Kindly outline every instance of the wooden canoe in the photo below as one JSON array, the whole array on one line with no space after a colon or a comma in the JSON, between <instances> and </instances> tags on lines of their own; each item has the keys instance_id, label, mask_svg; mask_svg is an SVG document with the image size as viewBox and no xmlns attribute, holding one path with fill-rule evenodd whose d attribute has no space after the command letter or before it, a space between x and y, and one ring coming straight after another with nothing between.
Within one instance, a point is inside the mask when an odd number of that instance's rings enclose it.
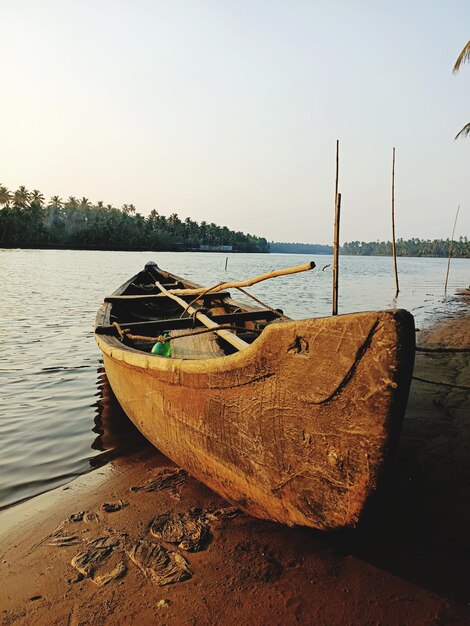
<instances>
[{"instance_id":1,"label":"wooden canoe","mask_svg":"<svg viewBox=\"0 0 470 626\"><path fill-rule=\"evenodd\" d=\"M191 332L201 326L198 317L181 316L182 308L154 284L161 283L164 288L197 288L195 284L149 264L104 301L97 314L95 336L103 355L108 381L125 412L144 435L169 458L232 503L256 517L324 529L355 526L376 488L395 446L406 407L414 360L415 336L413 316L405 310L367 312L296 321L279 316L273 309L263 309L232 300L227 292L203 295L192 306L205 309L204 314L219 324L231 324L244 347L238 350L214 333L186 336L172 341L172 358L149 354L153 344L139 339L120 339L115 323L135 336L158 336L164 329L173 337ZM189 303L195 299L193 295L182 297Z\"/></svg>"}]
</instances>

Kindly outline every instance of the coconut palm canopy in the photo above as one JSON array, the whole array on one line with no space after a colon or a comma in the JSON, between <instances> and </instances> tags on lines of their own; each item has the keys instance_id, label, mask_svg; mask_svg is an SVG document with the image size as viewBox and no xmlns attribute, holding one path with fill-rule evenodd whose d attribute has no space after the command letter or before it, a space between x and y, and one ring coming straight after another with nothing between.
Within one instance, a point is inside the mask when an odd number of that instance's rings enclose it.
<instances>
[{"instance_id":1,"label":"coconut palm canopy","mask_svg":"<svg viewBox=\"0 0 470 626\"><path fill-rule=\"evenodd\" d=\"M4 184L0 183L0 247L20 247L39 246L77 248L166 250L199 249L200 245L217 247L228 246L237 251L250 252L266 252L269 246L266 239L204 222L200 224L188 217L184 222L174 213L167 217L152 209L147 219L138 213L134 204L123 204L121 211L110 204L105 206L103 200L94 205L87 197L70 196L65 202L55 194L47 203L41 191L36 189L31 192L23 185L11 193Z\"/></svg>"},{"instance_id":2,"label":"coconut palm canopy","mask_svg":"<svg viewBox=\"0 0 470 626\"><path fill-rule=\"evenodd\" d=\"M457 73L459 71L460 67L463 63L468 62L470 61L470 40L469 40L461 52L454 65L453 72L453 73Z\"/></svg>"},{"instance_id":3,"label":"coconut palm canopy","mask_svg":"<svg viewBox=\"0 0 470 626\"><path fill-rule=\"evenodd\" d=\"M462 50L455 63L453 69L453 73L457 73L460 69L461 65L467 62L470 62L470 39ZM454 139L461 137L467 137L470 133L470 123L467 123L459 132Z\"/></svg>"}]
</instances>

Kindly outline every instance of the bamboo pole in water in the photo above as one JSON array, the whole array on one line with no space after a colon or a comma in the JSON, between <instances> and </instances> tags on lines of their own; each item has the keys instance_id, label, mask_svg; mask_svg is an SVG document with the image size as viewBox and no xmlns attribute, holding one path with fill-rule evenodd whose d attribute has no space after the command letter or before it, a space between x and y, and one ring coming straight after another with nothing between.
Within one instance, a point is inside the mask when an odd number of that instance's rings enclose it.
<instances>
[{"instance_id":1,"label":"bamboo pole in water","mask_svg":"<svg viewBox=\"0 0 470 626\"><path fill-rule=\"evenodd\" d=\"M395 147L393 147L392 168L392 251L394 266L395 283L396 287L395 298L399 295L399 291L398 272L397 267L396 246L395 241Z\"/></svg>"},{"instance_id":2,"label":"bamboo pole in water","mask_svg":"<svg viewBox=\"0 0 470 626\"><path fill-rule=\"evenodd\" d=\"M337 315L338 311L338 296L339 274L339 236L340 216L341 194L338 193L339 169L339 140L336 141L336 166L335 189L335 212L334 235L333 268L333 292L332 315Z\"/></svg>"},{"instance_id":3,"label":"bamboo pole in water","mask_svg":"<svg viewBox=\"0 0 470 626\"><path fill-rule=\"evenodd\" d=\"M338 315L338 298L339 276L339 243L340 221L341 199L341 193L338 193L336 197L335 219L334 232L334 247L333 280L333 308L332 315Z\"/></svg>"},{"instance_id":4,"label":"bamboo pole in water","mask_svg":"<svg viewBox=\"0 0 470 626\"><path fill-rule=\"evenodd\" d=\"M455 218L454 223L451 240L449 246L449 253L445 285L445 296L447 293L448 278L449 276L450 266L452 250L455 231L458 216L460 207L460 205L458 205L458 206Z\"/></svg>"},{"instance_id":5,"label":"bamboo pole in water","mask_svg":"<svg viewBox=\"0 0 470 626\"><path fill-rule=\"evenodd\" d=\"M336 145L336 168L335 189L335 211L336 209L336 201L338 193L339 172L339 140L337 140Z\"/></svg>"}]
</instances>

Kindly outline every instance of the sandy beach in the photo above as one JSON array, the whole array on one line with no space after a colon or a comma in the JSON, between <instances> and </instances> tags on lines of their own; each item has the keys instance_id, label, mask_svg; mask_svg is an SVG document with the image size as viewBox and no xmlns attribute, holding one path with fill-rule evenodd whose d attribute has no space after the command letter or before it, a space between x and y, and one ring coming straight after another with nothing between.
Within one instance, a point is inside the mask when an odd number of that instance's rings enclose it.
<instances>
[{"instance_id":1,"label":"sandy beach","mask_svg":"<svg viewBox=\"0 0 470 626\"><path fill-rule=\"evenodd\" d=\"M47 624L75 626L89 624L280 624L461 624L470 623L470 485L470 426L468 419L470 380L470 317L467 313L417 333L418 350L411 393L394 468L359 529L345 533L323 533L301 528L291 528L251 518L238 511L181 470L150 446L79 478L65 486L0 513L1 624Z\"/></svg>"}]
</instances>

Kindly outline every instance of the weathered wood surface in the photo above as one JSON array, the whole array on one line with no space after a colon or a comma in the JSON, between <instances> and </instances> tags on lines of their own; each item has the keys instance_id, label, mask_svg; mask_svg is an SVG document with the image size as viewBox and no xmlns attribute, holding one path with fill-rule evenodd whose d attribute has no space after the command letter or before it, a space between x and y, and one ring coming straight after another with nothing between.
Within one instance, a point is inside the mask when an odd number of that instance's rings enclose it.
<instances>
[{"instance_id":1,"label":"weathered wood surface","mask_svg":"<svg viewBox=\"0 0 470 626\"><path fill-rule=\"evenodd\" d=\"M414 326L412 316L405 311L396 310L272 324L265 329L257 341L235 354L219 358L192 360L159 358L122 346L116 338L97 335L96 339L103 353L107 375L115 394L131 420L156 447L211 488L252 515L282 522L328 529L355 525L375 488L398 435L406 405L414 359Z\"/></svg>"},{"instance_id":2,"label":"weathered wood surface","mask_svg":"<svg viewBox=\"0 0 470 626\"><path fill-rule=\"evenodd\" d=\"M171 342L172 354L172 358L189 359L207 359L226 356L217 341L215 333L209 333L198 335L187 335L188 331L180 330L171 331L171 337L179 337Z\"/></svg>"},{"instance_id":3,"label":"weathered wood surface","mask_svg":"<svg viewBox=\"0 0 470 626\"><path fill-rule=\"evenodd\" d=\"M211 294L222 291L226 289L234 288L247 287L272 278L289 275L311 270L315 267L315 263L312 261L302 265L273 271L272 271L250 279L242 281L237 281L225 282L208 289L200 287L196 288L184 288L172 289L171 292L176 295L197 295L203 292L207 292Z\"/></svg>"}]
</instances>

